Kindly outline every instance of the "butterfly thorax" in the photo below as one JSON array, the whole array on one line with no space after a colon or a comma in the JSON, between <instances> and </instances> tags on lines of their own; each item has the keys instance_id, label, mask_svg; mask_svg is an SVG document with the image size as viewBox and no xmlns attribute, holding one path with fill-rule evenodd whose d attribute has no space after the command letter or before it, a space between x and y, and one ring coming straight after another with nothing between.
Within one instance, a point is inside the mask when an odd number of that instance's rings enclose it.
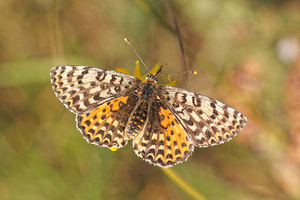
<instances>
[{"instance_id":1,"label":"butterfly thorax","mask_svg":"<svg viewBox=\"0 0 300 200\"><path fill-rule=\"evenodd\" d=\"M147 100L152 99L153 96L156 92L157 88L157 84L149 80L145 80L147 81L143 82L142 87L142 95L141 95L143 99Z\"/></svg>"}]
</instances>

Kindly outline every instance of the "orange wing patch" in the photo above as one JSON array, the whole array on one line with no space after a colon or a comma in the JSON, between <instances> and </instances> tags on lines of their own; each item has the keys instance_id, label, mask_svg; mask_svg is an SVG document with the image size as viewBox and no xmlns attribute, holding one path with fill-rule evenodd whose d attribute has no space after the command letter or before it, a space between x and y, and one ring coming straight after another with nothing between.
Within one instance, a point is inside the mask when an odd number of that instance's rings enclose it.
<instances>
[{"instance_id":1,"label":"orange wing patch","mask_svg":"<svg viewBox=\"0 0 300 200\"><path fill-rule=\"evenodd\" d=\"M80 130L85 138L90 142L99 145L99 146L116 147L118 148L124 146L127 142L128 138L124 137L124 131L125 127L118 115L123 114L118 112L127 102L129 96L122 96L107 102L101 105L97 108L93 110L89 113L82 115L77 115L77 125Z\"/></svg>"},{"instance_id":2,"label":"orange wing patch","mask_svg":"<svg viewBox=\"0 0 300 200\"><path fill-rule=\"evenodd\" d=\"M186 132L182 126L175 117L170 110L166 108L160 107L159 116L160 114L162 121L161 119L160 124L163 129L164 134L160 134L160 139L164 139L165 140L165 144L163 149L165 153L163 154L158 154L156 158L161 157L164 163L168 163L173 164L177 162L183 161L191 154L193 149L193 145L189 138L188 137ZM159 147L160 149L163 147Z\"/></svg>"}]
</instances>

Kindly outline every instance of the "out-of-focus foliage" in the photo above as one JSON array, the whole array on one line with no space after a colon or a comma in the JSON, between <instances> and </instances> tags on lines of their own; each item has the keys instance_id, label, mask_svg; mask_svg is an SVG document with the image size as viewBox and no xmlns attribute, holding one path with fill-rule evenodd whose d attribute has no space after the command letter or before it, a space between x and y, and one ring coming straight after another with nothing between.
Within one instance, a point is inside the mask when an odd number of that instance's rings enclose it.
<instances>
[{"instance_id":1,"label":"out-of-focus foliage","mask_svg":"<svg viewBox=\"0 0 300 200\"><path fill-rule=\"evenodd\" d=\"M188 161L173 168L184 180L208 199L300 199L300 49L299 45L300 33L300 2L296 0L279 1L237 0L220 1L216 0L154 0L93 1L43 0L31 0L25 1L0 1L0 199L184 199L191 198L159 169L143 161L134 154L130 144L115 152L87 144L75 127L74 115L66 109L55 96L50 85L49 74L51 67L60 64L74 64L98 66L114 69L120 66L133 73L137 58L122 38L128 37L135 46L149 67L157 63L168 63L162 73L168 73L196 69L199 75L175 75L171 78L178 80L177 86L214 97L242 111L248 118L248 123L242 132L232 141L222 145L204 149L196 149ZM185 68L179 45L179 37L175 27L176 22L181 33L186 61ZM160 83L168 83L168 76L160 76ZM145 69L141 68L142 73L146 73Z\"/></svg>"}]
</instances>

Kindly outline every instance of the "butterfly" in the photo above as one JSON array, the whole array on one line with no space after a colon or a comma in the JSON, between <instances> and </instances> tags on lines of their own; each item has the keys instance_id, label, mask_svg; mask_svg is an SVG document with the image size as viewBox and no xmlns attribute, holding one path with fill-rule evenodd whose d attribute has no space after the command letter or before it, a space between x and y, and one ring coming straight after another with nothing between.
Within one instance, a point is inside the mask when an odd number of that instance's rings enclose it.
<instances>
[{"instance_id":1,"label":"butterfly","mask_svg":"<svg viewBox=\"0 0 300 200\"><path fill-rule=\"evenodd\" d=\"M161 68L155 73L148 74L144 82L136 77L112 70L87 66L78 66L60 65L52 68L50 73L53 90L60 101L71 111L76 114L77 127L88 142L102 147L115 148L123 147L129 140L133 140L133 148L136 154L149 163L162 167L169 167L184 161L191 155L195 147L206 147L220 144L233 138L246 124L247 118L239 111L210 97L171 86L157 84L157 75Z\"/></svg>"}]
</instances>

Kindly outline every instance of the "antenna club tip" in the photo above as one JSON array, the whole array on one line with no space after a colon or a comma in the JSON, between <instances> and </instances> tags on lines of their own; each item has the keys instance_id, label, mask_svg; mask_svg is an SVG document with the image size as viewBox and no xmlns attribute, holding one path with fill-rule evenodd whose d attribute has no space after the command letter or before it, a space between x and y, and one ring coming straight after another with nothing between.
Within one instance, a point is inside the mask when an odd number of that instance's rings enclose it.
<instances>
[{"instance_id":1,"label":"antenna club tip","mask_svg":"<svg viewBox=\"0 0 300 200\"><path fill-rule=\"evenodd\" d=\"M130 44L130 42L128 38L124 38L124 41L129 44Z\"/></svg>"},{"instance_id":2,"label":"antenna club tip","mask_svg":"<svg viewBox=\"0 0 300 200\"><path fill-rule=\"evenodd\" d=\"M183 73L191 73L195 75L199 73L195 70L190 70Z\"/></svg>"},{"instance_id":3,"label":"antenna club tip","mask_svg":"<svg viewBox=\"0 0 300 200\"><path fill-rule=\"evenodd\" d=\"M199 73L195 70L190 71L195 75Z\"/></svg>"}]
</instances>

